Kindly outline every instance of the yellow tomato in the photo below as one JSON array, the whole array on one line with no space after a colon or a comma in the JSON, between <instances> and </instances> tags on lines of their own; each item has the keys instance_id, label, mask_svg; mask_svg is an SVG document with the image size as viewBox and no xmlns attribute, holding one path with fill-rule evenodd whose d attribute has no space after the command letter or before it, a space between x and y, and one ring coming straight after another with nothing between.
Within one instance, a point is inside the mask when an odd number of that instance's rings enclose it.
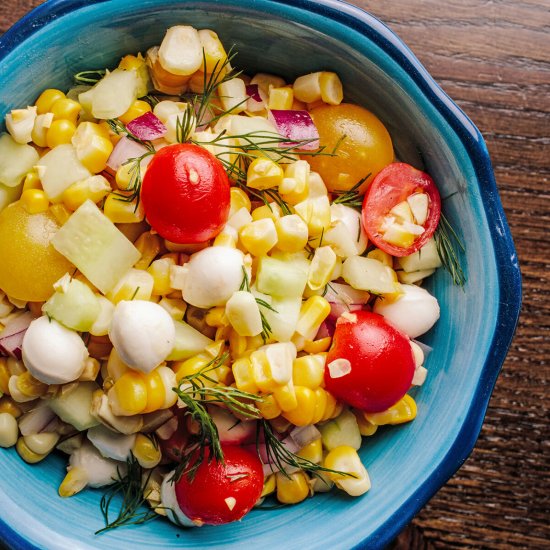
<instances>
[{"instance_id":1,"label":"yellow tomato","mask_svg":"<svg viewBox=\"0 0 550 550\"><path fill-rule=\"evenodd\" d=\"M5 208L0 214L0 289L10 296L19 300L39 302L47 300L53 292L53 284L67 272L71 273L75 269L63 256L56 251L50 243L59 226L52 214L48 211L30 215L17 201Z\"/></svg>"},{"instance_id":2,"label":"yellow tomato","mask_svg":"<svg viewBox=\"0 0 550 550\"><path fill-rule=\"evenodd\" d=\"M344 103L339 105L324 105L313 109L310 113L319 132L320 140L320 145L326 147L325 151L330 152L342 137L343 139L337 149L337 156L328 156L306 157L313 169L321 175L329 191L346 191L352 188L356 183L370 174L359 190L363 193L377 173L394 160L394 154L391 138L387 130L380 120L371 112L359 106Z\"/></svg>"}]
</instances>

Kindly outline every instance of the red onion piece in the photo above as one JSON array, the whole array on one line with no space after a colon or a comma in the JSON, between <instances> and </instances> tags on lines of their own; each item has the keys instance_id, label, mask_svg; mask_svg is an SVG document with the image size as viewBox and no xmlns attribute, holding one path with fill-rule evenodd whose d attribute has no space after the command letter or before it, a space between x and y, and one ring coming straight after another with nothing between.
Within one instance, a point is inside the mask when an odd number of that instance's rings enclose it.
<instances>
[{"instance_id":1,"label":"red onion piece","mask_svg":"<svg viewBox=\"0 0 550 550\"><path fill-rule=\"evenodd\" d=\"M262 98L260 94L259 87L257 84L246 85L246 92L247 96L257 102L261 102Z\"/></svg>"},{"instance_id":2,"label":"red onion piece","mask_svg":"<svg viewBox=\"0 0 550 550\"><path fill-rule=\"evenodd\" d=\"M299 146L298 149L307 150L315 150L319 148L319 133L308 111L302 110L271 110L269 114L270 121L274 123L279 134L291 140L280 145L286 146L290 146L294 143L304 141L308 142Z\"/></svg>"},{"instance_id":3,"label":"red onion piece","mask_svg":"<svg viewBox=\"0 0 550 550\"><path fill-rule=\"evenodd\" d=\"M57 418L54 412L44 403L24 414L18 421L20 433L24 436L36 434L42 432L53 420Z\"/></svg>"},{"instance_id":4,"label":"red onion piece","mask_svg":"<svg viewBox=\"0 0 550 550\"><path fill-rule=\"evenodd\" d=\"M126 127L137 138L144 141L149 141L158 139L164 136L167 130L165 126L158 117L151 112L147 112L128 123Z\"/></svg>"},{"instance_id":5,"label":"red onion piece","mask_svg":"<svg viewBox=\"0 0 550 550\"><path fill-rule=\"evenodd\" d=\"M250 444L254 441L256 432L256 421L252 420L246 420L240 421L231 413L219 407L208 407L208 411L217 428L220 442L229 445L243 445Z\"/></svg>"},{"instance_id":6,"label":"red onion piece","mask_svg":"<svg viewBox=\"0 0 550 550\"><path fill-rule=\"evenodd\" d=\"M16 359L21 359L22 355L22 345L24 336L27 329L35 317L29 312L25 312L9 322L0 334L0 355L5 356L12 357Z\"/></svg>"},{"instance_id":7,"label":"red onion piece","mask_svg":"<svg viewBox=\"0 0 550 550\"><path fill-rule=\"evenodd\" d=\"M347 284L331 282L327 287L327 291L324 296L327 301L331 303L339 303L351 305L353 304L362 305L367 303L370 298L370 294L366 291L356 289Z\"/></svg>"},{"instance_id":8,"label":"red onion piece","mask_svg":"<svg viewBox=\"0 0 550 550\"><path fill-rule=\"evenodd\" d=\"M313 442L321 438L321 434L319 430L313 425L308 425L304 426L298 426L293 429L290 433L290 437L296 444L300 449Z\"/></svg>"},{"instance_id":9,"label":"red onion piece","mask_svg":"<svg viewBox=\"0 0 550 550\"><path fill-rule=\"evenodd\" d=\"M333 336L335 329L335 321L326 319L320 326L317 335L315 336L315 340L323 339L324 338Z\"/></svg>"},{"instance_id":10,"label":"red onion piece","mask_svg":"<svg viewBox=\"0 0 550 550\"><path fill-rule=\"evenodd\" d=\"M122 137L115 146L107 162L107 167L114 173L125 163L130 160L141 157L147 150L144 146L126 137ZM145 158L141 165L142 167L151 160L152 155Z\"/></svg>"}]
</instances>

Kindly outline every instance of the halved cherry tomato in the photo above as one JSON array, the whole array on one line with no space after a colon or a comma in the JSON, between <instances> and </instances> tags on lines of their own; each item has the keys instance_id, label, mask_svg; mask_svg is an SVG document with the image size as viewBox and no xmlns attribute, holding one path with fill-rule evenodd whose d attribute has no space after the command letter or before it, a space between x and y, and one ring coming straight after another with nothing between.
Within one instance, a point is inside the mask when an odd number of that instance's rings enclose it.
<instances>
[{"instance_id":1,"label":"halved cherry tomato","mask_svg":"<svg viewBox=\"0 0 550 550\"><path fill-rule=\"evenodd\" d=\"M327 355L324 380L327 390L337 398L349 405L368 412L378 412L386 410L402 398L410 387L415 369L415 361L408 337L386 322L383 316L364 310L344 314L338 318L333 338L333 344Z\"/></svg>"},{"instance_id":2,"label":"halved cherry tomato","mask_svg":"<svg viewBox=\"0 0 550 550\"><path fill-rule=\"evenodd\" d=\"M380 249L394 256L407 256L421 248L432 236L439 222L441 211L441 202L439 193L433 179L427 174L405 163L392 163L385 168L376 176L365 194L362 207L362 221L370 241ZM414 216L410 221L411 225L404 224L405 218L401 217L402 212L407 212L407 206L416 199L424 200L427 205L427 211L417 220Z\"/></svg>"},{"instance_id":3,"label":"halved cherry tomato","mask_svg":"<svg viewBox=\"0 0 550 550\"><path fill-rule=\"evenodd\" d=\"M184 514L193 521L207 524L218 525L238 520L251 510L260 497L263 488L264 478L261 461L256 454L237 446L221 445L225 461L208 460L208 448L206 453L206 457L198 468L193 479L184 474L176 483L175 490L179 505Z\"/></svg>"},{"instance_id":4,"label":"halved cherry tomato","mask_svg":"<svg viewBox=\"0 0 550 550\"><path fill-rule=\"evenodd\" d=\"M204 148L193 144L175 144L159 149L149 164L143 180L141 196L147 219L152 228L167 240L177 243L197 243L204 242L216 236L221 230L228 219L230 198L230 188L227 175L220 161Z\"/></svg>"}]
</instances>

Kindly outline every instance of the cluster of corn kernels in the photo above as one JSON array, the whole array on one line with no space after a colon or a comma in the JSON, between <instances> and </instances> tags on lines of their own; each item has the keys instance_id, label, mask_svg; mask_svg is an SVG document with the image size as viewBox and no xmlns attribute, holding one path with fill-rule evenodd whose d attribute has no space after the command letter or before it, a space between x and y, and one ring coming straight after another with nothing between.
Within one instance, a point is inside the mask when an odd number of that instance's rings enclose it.
<instances>
[{"instance_id":1,"label":"cluster of corn kernels","mask_svg":"<svg viewBox=\"0 0 550 550\"><path fill-rule=\"evenodd\" d=\"M12 111L7 118L8 131L18 144L32 143L41 156L61 145L72 145L77 159L89 174L67 187L53 204L42 187L40 165L28 171L22 187L21 204L32 214L51 210L61 225L88 199L101 206L104 214L135 244L142 257L106 296L100 295L104 320L91 330L87 344L90 357L80 380L63 386L49 386L33 378L20 360L0 358L0 446L15 445L22 458L31 464L40 461L56 447L73 455L83 446L83 435L57 416L35 433L17 426L50 398L69 395L86 384L92 384L91 413L96 423L131 438L130 450L145 469L157 466L162 458L151 434L171 416L168 412L178 399L172 389L187 376L195 374L227 349L231 356L209 376L219 384L236 386L240 390L264 396L258 407L262 416L281 432L292 426L309 426L351 413L323 387L325 356L332 340L328 337L316 339L317 331L331 310L322 293L327 284L339 278L346 260L359 254L347 235L342 236L345 224L335 215L324 183L304 159L280 162L266 156L255 159L248 168L247 186L254 190L276 189L293 211L285 216L277 204L257 205L239 188L231 188L230 218L225 228L209 245L238 248L250 257L251 280L253 284L259 259L275 252L299 255L310 263L307 286L291 343L299 354L282 370L270 360L268 350L275 340L250 335L245 319L233 317L227 307L217 306L198 316L193 326L213 337L213 344L190 358L163 363L147 375L130 368L119 358L108 337L109 313L120 300L148 300L158 303L176 319L182 319L189 308L182 298L177 282L180 268L199 247L183 247L165 241L147 227L141 206L117 199L131 186L132 174L124 164L114 174L106 172L107 161L120 137L102 120L94 119L73 93L50 89L43 92L32 107ZM322 103L337 104L342 101L342 86L335 73L321 72L299 77L292 86L274 75L239 76L221 84L216 102L234 115L250 115L266 118L269 109L309 109ZM157 91L178 95L186 91L202 92L206 75L228 56L215 33L207 29L192 35L200 54L190 64L189 74L174 74L167 63L170 37L160 47L149 50L146 57L127 55L118 67L125 70L147 71ZM363 481L367 473L358 458L356 441L328 449L319 438L299 451L299 456L331 469L351 473ZM267 477L263 496L275 492L282 503L296 503L327 486L299 471L286 475L277 473ZM378 425L397 424L415 418L415 402L408 396L387 411L373 415L353 411L354 433L372 436ZM183 102L166 100L154 106L154 113L169 129L163 144L174 143L177 121L185 109ZM392 257L375 249L366 257L387 275L383 293L391 296L398 278L392 268ZM60 487L60 495L69 496L92 483L83 467L75 463ZM258 84L265 100L263 109L247 112L246 84ZM153 109L149 103L137 98L119 120L125 124ZM228 127L224 116L214 126L195 133L195 138L206 143ZM226 145L204 145L213 152L231 159L236 141L229 135ZM336 474L331 480L352 495L355 490ZM41 303L15 304L40 314ZM80 273L73 276L100 294Z\"/></svg>"}]
</instances>

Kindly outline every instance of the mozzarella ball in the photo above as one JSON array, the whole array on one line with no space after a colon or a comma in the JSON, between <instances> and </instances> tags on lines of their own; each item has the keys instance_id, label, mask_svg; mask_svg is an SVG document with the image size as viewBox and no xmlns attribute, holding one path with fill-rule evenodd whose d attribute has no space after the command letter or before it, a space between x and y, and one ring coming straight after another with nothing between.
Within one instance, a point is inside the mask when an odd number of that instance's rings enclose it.
<instances>
[{"instance_id":1,"label":"mozzarella ball","mask_svg":"<svg viewBox=\"0 0 550 550\"><path fill-rule=\"evenodd\" d=\"M173 320L167 311L156 303L140 300L122 301L117 304L113 315L109 332L109 336L116 351L122 360L129 366L144 373L149 373L163 362L173 349L175 338L175 326Z\"/></svg>"},{"instance_id":2,"label":"mozzarella ball","mask_svg":"<svg viewBox=\"0 0 550 550\"><path fill-rule=\"evenodd\" d=\"M88 354L87 348L78 333L65 327L53 319L43 316L31 322L24 336L22 346L22 356L25 366L34 378L46 384L65 384L78 379L83 372Z\"/></svg>"},{"instance_id":3,"label":"mozzarella ball","mask_svg":"<svg viewBox=\"0 0 550 550\"><path fill-rule=\"evenodd\" d=\"M427 332L435 323L439 319L440 313L439 305L437 299L426 290L415 285L400 285L403 293L399 298L393 301L389 301L384 299L379 299L374 303L373 311L382 315L394 326L406 334L411 338L415 338Z\"/></svg>"},{"instance_id":4,"label":"mozzarella ball","mask_svg":"<svg viewBox=\"0 0 550 550\"><path fill-rule=\"evenodd\" d=\"M182 290L183 299L188 303L194 306L205 309L217 306L225 305L234 292L239 290L243 279L243 268L244 256L242 252L236 249L222 246L217 246L204 249L192 255L189 261L183 266L186 270Z\"/></svg>"}]
</instances>

